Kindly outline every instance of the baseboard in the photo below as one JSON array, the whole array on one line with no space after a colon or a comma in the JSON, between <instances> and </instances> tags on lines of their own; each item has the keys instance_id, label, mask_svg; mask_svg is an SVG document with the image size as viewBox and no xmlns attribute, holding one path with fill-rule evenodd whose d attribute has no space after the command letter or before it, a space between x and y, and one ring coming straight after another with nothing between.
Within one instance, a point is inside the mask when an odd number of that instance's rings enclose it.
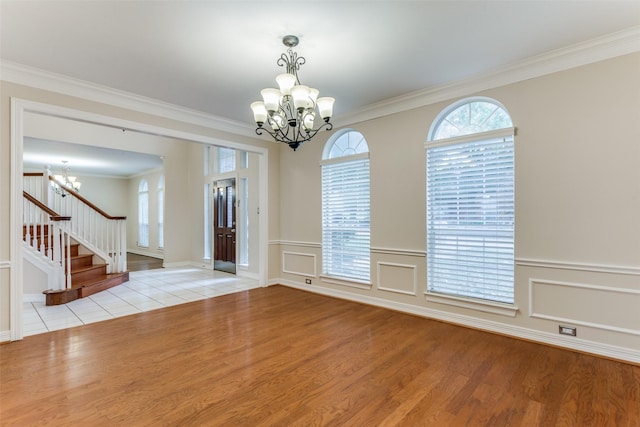
<instances>
[{"instance_id":1,"label":"baseboard","mask_svg":"<svg viewBox=\"0 0 640 427\"><path fill-rule=\"evenodd\" d=\"M310 292L389 309L422 317L429 318L463 326L509 336L526 340L614 359L635 364L640 364L640 351L628 348L590 341L574 337L565 337L550 333L473 317L386 300L365 295L359 295L339 290L304 284L284 279L270 279L269 285L281 284L290 287Z\"/></svg>"},{"instance_id":2,"label":"baseboard","mask_svg":"<svg viewBox=\"0 0 640 427\"><path fill-rule=\"evenodd\" d=\"M9 331L0 331L0 343L6 343L11 341L11 332Z\"/></svg>"},{"instance_id":3,"label":"baseboard","mask_svg":"<svg viewBox=\"0 0 640 427\"><path fill-rule=\"evenodd\" d=\"M152 252L148 252L143 250L135 249L127 249L127 252L130 253L138 255L150 257L162 260L164 259L163 254L160 254Z\"/></svg>"},{"instance_id":4,"label":"baseboard","mask_svg":"<svg viewBox=\"0 0 640 427\"><path fill-rule=\"evenodd\" d=\"M166 263L168 262L163 263L163 267L166 268L190 267L194 267L203 268L199 266L201 265L188 261L183 261L179 262L174 262Z\"/></svg>"}]
</instances>

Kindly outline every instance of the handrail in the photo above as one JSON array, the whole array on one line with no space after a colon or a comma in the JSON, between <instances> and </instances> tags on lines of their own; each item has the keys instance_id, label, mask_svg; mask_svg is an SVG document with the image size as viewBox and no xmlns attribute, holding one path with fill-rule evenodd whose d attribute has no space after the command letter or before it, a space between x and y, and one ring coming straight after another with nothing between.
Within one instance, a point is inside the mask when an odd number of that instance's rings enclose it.
<instances>
[{"instance_id":1,"label":"handrail","mask_svg":"<svg viewBox=\"0 0 640 427\"><path fill-rule=\"evenodd\" d=\"M59 215L43 203L27 192L23 191L25 202L23 213L23 231L25 244L41 257L51 262L54 269L51 283L55 289L68 289L72 287L71 266L71 254L70 250L71 240L68 224L62 221L70 221L72 217Z\"/></svg>"},{"instance_id":2,"label":"handrail","mask_svg":"<svg viewBox=\"0 0 640 427\"><path fill-rule=\"evenodd\" d=\"M59 223L54 221L68 220L68 224L63 222L64 231L78 243L108 263L107 268L108 273L126 272L126 216L113 216L108 214L88 200L78 192L50 174L48 167L45 173L24 173L24 181L25 203L28 202L44 216L48 217L47 221L54 226Z\"/></svg>"},{"instance_id":3,"label":"handrail","mask_svg":"<svg viewBox=\"0 0 640 427\"><path fill-rule=\"evenodd\" d=\"M107 219L114 220L126 220L126 216L111 216L82 196L79 192L59 181L52 176L48 176L49 180L53 181L62 188L66 191L74 195L76 198Z\"/></svg>"},{"instance_id":4,"label":"handrail","mask_svg":"<svg viewBox=\"0 0 640 427\"><path fill-rule=\"evenodd\" d=\"M50 215L50 219L54 221L60 221L71 220L71 216L63 216L59 215L54 211L45 205L27 192L23 191L23 196L32 203Z\"/></svg>"},{"instance_id":5,"label":"handrail","mask_svg":"<svg viewBox=\"0 0 640 427\"><path fill-rule=\"evenodd\" d=\"M23 176L44 176L44 173L40 172L27 172L23 173Z\"/></svg>"}]
</instances>

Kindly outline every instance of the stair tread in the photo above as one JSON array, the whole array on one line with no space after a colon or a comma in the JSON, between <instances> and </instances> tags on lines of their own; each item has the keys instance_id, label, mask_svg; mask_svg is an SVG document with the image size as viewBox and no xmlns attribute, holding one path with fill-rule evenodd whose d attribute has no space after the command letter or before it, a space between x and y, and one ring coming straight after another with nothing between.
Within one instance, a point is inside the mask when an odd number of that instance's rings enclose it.
<instances>
[{"instance_id":1,"label":"stair tread","mask_svg":"<svg viewBox=\"0 0 640 427\"><path fill-rule=\"evenodd\" d=\"M106 264L93 264L95 265L84 266L80 266L73 269L72 269L71 273L78 273L93 270L102 268L106 266Z\"/></svg>"}]
</instances>

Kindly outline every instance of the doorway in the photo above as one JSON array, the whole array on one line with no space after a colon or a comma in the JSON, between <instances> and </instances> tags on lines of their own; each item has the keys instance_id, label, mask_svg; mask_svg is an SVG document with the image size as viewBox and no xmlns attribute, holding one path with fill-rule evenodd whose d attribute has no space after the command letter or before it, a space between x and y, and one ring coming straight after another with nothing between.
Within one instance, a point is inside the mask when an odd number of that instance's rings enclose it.
<instances>
[{"instance_id":1,"label":"doorway","mask_svg":"<svg viewBox=\"0 0 640 427\"><path fill-rule=\"evenodd\" d=\"M255 171L256 179L256 211L260 214L255 216L256 231L254 235L255 248L254 267L259 286L266 286L268 282L267 266L268 242L268 209L264 209L268 204L268 158L269 148L214 138L195 133L181 131L149 124L133 122L118 118L64 107L11 97L12 130L11 135L11 175L16 185L12 186L11 199L10 226L11 234L10 238L11 256L7 262L0 260L0 270L9 271L2 278L8 277L9 286L0 297L7 296L9 310L0 317L0 323L11 325L8 331L0 330L0 336L11 341L20 340L23 336L23 300L24 288L23 284L22 239L23 157L23 137L25 133L25 116L32 113L34 116L114 128L122 132L123 129L149 135L166 137L186 142L194 142L210 146L226 146L234 149L246 151L255 157L258 166ZM107 148L111 147L109 141L96 141L95 146ZM176 263L181 263L181 252L172 253ZM58 125L39 129L43 132L49 132L53 129L60 129ZM149 114L158 114L157 110L149 110ZM166 117L173 117L171 110ZM140 111L146 111L142 106Z\"/></svg>"},{"instance_id":2,"label":"doorway","mask_svg":"<svg viewBox=\"0 0 640 427\"><path fill-rule=\"evenodd\" d=\"M213 214L214 232L214 269L227 272L232 274L236 274L236 181L234 177L229 179L221 180L214 182L214 210Z\"/></svg>"}]
</instances>

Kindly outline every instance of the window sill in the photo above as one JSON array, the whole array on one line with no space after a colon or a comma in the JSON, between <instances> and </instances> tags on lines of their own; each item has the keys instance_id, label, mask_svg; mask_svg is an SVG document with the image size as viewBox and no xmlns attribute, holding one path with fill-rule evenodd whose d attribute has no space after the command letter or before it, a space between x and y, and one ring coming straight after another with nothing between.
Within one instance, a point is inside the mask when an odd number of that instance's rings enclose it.
<instances>
[{"instance_id":1,"label":"window sill","mask_svg":"<svg viewBox=\"0 0 640 427\"><path fill-rule=\"evenodd\" d=\"M350 279L337 277L333 276L326 276L320 275L319 277L322 282L344 286L352 287L354 288L370 290L372 286L370 282L358 281L354 279Z\"/></svg>"},{"instance_id":2,"label":"window sill","mask_svg":"<svg viewBox=\"0 0 640 427\"><path fill-rule=\"evenodd\" d=\"M425 292L426 301L442 304L485 312L495 314L512 317L515 317L519 309L517 306L510 304L467 298L460 297L442 294L437 294L429 292Z\"/></svg>"}]
</instances>

